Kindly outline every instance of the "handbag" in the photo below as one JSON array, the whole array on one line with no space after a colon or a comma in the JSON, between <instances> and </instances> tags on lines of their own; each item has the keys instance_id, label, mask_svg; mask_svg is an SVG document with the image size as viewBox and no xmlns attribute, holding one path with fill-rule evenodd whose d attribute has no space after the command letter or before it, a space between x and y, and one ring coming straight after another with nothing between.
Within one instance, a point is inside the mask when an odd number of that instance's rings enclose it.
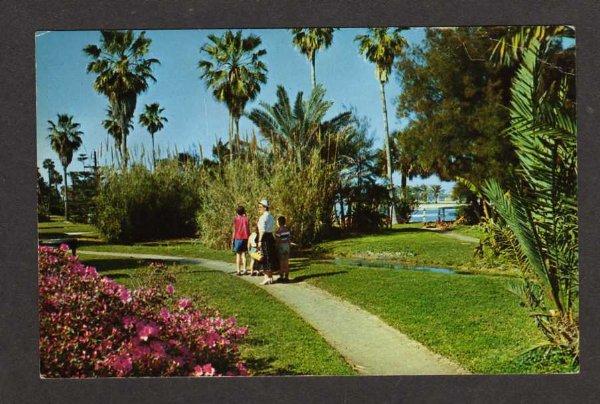
<instances>
[{"instance_id":1,"label":"handbag","mask_svg":"<svg viewBox=\"0 0 600 404\"><path fill-rule=\"evenodd\" d=\"M259 261L259 262L263 259L263 255L262 252L258 251L255 251L250 253L250 257L254 259L255 261Z\"/></svg>"}]
</instances>

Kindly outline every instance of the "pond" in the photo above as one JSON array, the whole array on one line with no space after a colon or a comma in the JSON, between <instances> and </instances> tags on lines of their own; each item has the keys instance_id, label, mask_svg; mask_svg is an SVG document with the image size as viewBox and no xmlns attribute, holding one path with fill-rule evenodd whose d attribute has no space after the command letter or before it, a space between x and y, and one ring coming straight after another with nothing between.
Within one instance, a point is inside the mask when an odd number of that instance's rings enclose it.
<instances>
[{"instance_id":1,"label":"pond","mask_svg":"<svg viewBox=\"0 0 600 404\"><path fill-rule=\"evenodd\" d=\"M334 260L335 265L353 266L360 267L365 267L386 268L400 270L435 273L451 275L457 274L455 270L449 268L445 268L425 266L415 266L404 264L375 260L348 259L336 258Z\"/></svg>"},{"instance_id":2,"label":"pond","mask_svg":"<svg viewBox=\"0 0 600 404\"><path fill-rule=\"evenodd\" d=\"M413 213L410 220L410 223L435 222L438 218L444 221L454 221L457 217L457 207L449 207L441 209L433 207L428 208L417 208Z\"/></svg>"}]
</instances>

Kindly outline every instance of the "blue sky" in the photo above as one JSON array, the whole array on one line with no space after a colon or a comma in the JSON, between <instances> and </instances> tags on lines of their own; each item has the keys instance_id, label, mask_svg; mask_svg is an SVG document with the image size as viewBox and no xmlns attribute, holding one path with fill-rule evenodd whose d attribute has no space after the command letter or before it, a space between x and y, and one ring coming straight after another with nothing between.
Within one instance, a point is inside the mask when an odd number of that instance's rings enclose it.
<instances>
[{"instance_id":1,"label":"blue sky","mask_svg":"<svg viewBox=\"0 0 600 404\"><path fill-rule=\"evenodd\" d=\"M150 85L149 90L139 96L133 130L128 138L128 143L134 155L144 149L148 152L152 149L150 135L136 121L145 104L159 102L165 109L165 115L169 120L164 129L155 136L157 149L185 151L196 150L201 144L205 156L209 156L212 146L219 137L226 138L228 121L226 107L215 100L201 79L197 64L201 57L199 49L204 44L209 33L222 34L223 30L149 30L146 35L152 39L149 56L157 58L162 62L154 70L157 82ZM112 145L112 140L100 124L106 115L107 99L93 90L92 85L95 75L85 73L88 60L82 50L87 44L99 43L99 31L54 31L36 33L37 139L37 163L40 168L44 159L51 157L59 168L59 162L47 139L47 120L55 120L58 113L69 113L80 124L83 132L83 147L77 152L91 155L95 149L101 155L100 163L110 163L110 152L106 153L106 144ZM342 29L335 32L332 46L317 55L317 79L327 90L326 98L334 102L328 116L332 116L350 107L355 107L359 115L368 117L377 146L382 144L383 125L378 83L374 73L374 67L358 54L354 37L365 29ZM244 29L245 34L253 33L260 36L267 51L264 60L268 68L268 80L257 99L247 107L247 112L257 105L259 101L274 102L277 85L283 84L292 98L299 91L310 92L309 63L292 45L289 31L281 29ZM386 87L390 130L401 127L402 123L395 116L395 98L402 88L394 74ZM424 35L423 28L402 32L411 44L422 42ZM242 136L257 130L247 118L243 117L239 123ZM441 183L436 176L424 180L416 178L409 183ZM74 158L69 170L81 170L81 163ZM444 188L450 191L451 183L444 183Z\"/></svg>"}]
</instances>

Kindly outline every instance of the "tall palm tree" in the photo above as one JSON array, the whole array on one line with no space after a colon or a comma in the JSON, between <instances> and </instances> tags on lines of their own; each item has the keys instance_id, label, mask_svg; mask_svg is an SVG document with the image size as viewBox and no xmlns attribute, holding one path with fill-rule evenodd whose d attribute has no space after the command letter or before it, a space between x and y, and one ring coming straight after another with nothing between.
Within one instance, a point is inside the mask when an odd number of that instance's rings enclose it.
<instances>
[{"instance_id":1,"label":"tall palm tree","mask_svg":"<svg viewBox=\"0 0 600 404\"><path fill-rule=\"evenodd\" d=\"M316 70L315 65L317 52L321 49L325 49L329 47L333 40L333 32L337 29L333 28L297 28L291 29L292 35L292 42L299 50L303 54L307 57L311 67L310 74L312 86L313 90L317 86L316 77Z\"/></svg>"},{"instance_id":2,"label":"tall palm tree","mask_svg":"<svg viewBox=\"0 0 600 404\"><path fill-rule=\"evenodd\" d=\"M153 103L151 104L146 104L144 112L139 116L139 121L142 126L146 127L151 136L152 142L152 153L153 169L156 165L155 151L154 134L164 128L163 122L168 122L167 118L160 114L164 112L164 108L161 108L158 103Z\"/></svg>"},{"instance_id":3,"label":"tall palm tree","mask_svg":"<svg viewBox=\"0 0 600 404\"><path fill-rule=\"evenodd\" d=\"M351 112L344 112L327 121L323 121L324 117L333 104L328 101L324 100L325 91L319 84L312 92L308 100L304 100L302 91L297 94L294 104L292 105L285 89L279 85L277 89L277 102L272 105L264 102L260 102L260 108L253 109L248 117L259 129L276 153L287 153L295 159L301 168L305 160L315 148L320 147L322 151L328 152L330 147L339 142L339 138L351 122L352 116Z\"/></svg>"},{"instance_id":4,"label":"tall palm tree","mask_svg":"<svg viewBox=\"0 0 600 404\"><path fill-rule=\"evenodd\" d=\"M54 169L55 171L55 165L53 161L49 158L46 158L43 162L43 168L47 170L48 176L48 183L51 188L52 185L52 173Z\"/></svg>"},{"instance_id":5,"label":"tall palm tree","mask_svg":"<svg viewBox=\"0 0 600 404\"><path fill-rule=\"evenodd\" d=\"M243 38L241 30L234 33L230 29L221 37L212 34L208 36L209 42L204 44L201 48L201 53L206 54L206 58L199 61L198 66L202 73L201 78L205 81L207 88L212 88L214 97L219 101L225 103L229 112L229 148L230 156L233 156L233 135L239 141L239 121L248 102L255 99L260 91L261 85L266 83L267 78L266 74L267 70L266 65L261 61L261 57L267 53L265 49L257 49L261 44L261 38L252 34Z\"/></svg>"},{"instance_id":6,"label":"tall palm tree","mask_svg":"<svg viewBox=\"0 0 600 404\"><path fill-rule=\"evenodd\" d=\"M92 60L87 67L87 72L95 73L97 76L94 82L94 89L107 97L114 118L119 128L121 139L120 145L123 169L127 167L129 156L127 146L127 138L129 134L130 122L134 115L138 95L147 90L149 81L157 81L152 74L152 65L160 63L158 59L145 57L149 51L151 40L142 32L136 37L133 31L110 31L102 30L101 35L100 46L92 44L85 47L84 51Z\"/></svg>"},{"instance_id":7,"label":"tall palm tree","mask_svg":"<svg viewBox=\"0 0 600 404\"><path fill-rule=\"evenodd\" d=\"M67 168L72 161L74 152L78 150L82 143L81 136L83 132L79 130L80 124L73 121L73 116L65 114L58 114L56 123L50 120L48 122L49 138L52 149L58 154L63 169L64 177L64 203L65 217L68 221L68 195Z\"/></svg>"},{"instance_id":8,"label":"tall palm tree","mask_svg":"<svg viewBox=\"0 0 600 404\"><path fill-rule=\"evenodd\" d=\"M395 58L401 54L407 43L400 33L404 28L393 29L385 28L373 28L368 30L367 34L359 35L355 36L355 41L359 43L359 51L367 60L375 65L376 76L380 84L380 89L383 113L387 170L388 183L390 198L393 199L394 192L393 187L391 153L386 99L385 92L385 86L389 78ZM390 215L393 223L395 218L393 203L390 207Z\"/></svg>"},{"instance_id":9,"label":"tall palm tree","mask_svg":"<svg viewBox=\"0 0 600 404\"><path fill-rule=\"evenodd\" d=\"M106 111L107 115L106 119L102 121L102 126L106 129L108 133L114 140L119 158L122 160L122 141L123 137L121 131L121 127L118 118L114 114L112 108L109 106ZM133 125L130 121L127 125L128 131L133 129Z\"/></svg>"}]
</instances>

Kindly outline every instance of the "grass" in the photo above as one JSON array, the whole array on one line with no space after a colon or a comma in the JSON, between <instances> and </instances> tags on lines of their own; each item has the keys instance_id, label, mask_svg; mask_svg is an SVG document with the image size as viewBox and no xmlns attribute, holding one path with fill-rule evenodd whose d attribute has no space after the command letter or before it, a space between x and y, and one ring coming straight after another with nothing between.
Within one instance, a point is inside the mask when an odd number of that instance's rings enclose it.
<instances>
[{"instance_id":1,"label":"grass","mask_svg":"<svg viewBox=\"0 0 600 404\"><path fill-rule=\"evenodd\" d=\"M551 370L535 364L519 361L519 354L544 340L524 308L520 306L518 298L506 289L508 279L503 277L491 277L476 275L447 275L377 268L340 266L327 263L309 263L297 265L292 275L353 303L380 317L384 321L435 351L456 361L475 373L491 374L508 373L536 373Z\"/></svg>"},{"instance_id":2,"label":"grass","mask_svg":"<svg viewBox=\"0 0 600 404\"><path fill-rule=\"evenodd\" d=\"M485 233L481 227L477 225L459 225L451 230L451 232L475 238L480 239L484 237Z\"/></svg>"},{"instance_id":3,"label":"grass","mask_svg":"<svg viewBox=\"0 0 600 404\"><path fill-rule=\"evenodd\" d=\"M345 361L317 332L286 306L261 289L240 279L224 273L194 265L176 267L176 293L182 296L192 296L198 303L218 309L223 316L235 316L239 324L249 326L249 334L246 340L240 347L241 355L254 375L351 375L356 373ZM116 259L112 257L86 255L82 256L85 263L96 267L101 273L129 286L137 286L140 281L135 271L144 267L149 263L141 260L125 259Z\"/></svg>"},{"instance_id":4,"label":"grass","mask_svg":"<svg viewBox=\"0 0 600 404\"><path fill-rule=\"evenodd\" d=\"M380 259L418 265L441 266L455 268L465 268L475 266L473 255L473 243L465 242L421 229L421 224L410 224L394 228L375 235L366 235L324 242L319 245L319 251L327 255L356 258Z\"/></svg>"}]
</instances>

